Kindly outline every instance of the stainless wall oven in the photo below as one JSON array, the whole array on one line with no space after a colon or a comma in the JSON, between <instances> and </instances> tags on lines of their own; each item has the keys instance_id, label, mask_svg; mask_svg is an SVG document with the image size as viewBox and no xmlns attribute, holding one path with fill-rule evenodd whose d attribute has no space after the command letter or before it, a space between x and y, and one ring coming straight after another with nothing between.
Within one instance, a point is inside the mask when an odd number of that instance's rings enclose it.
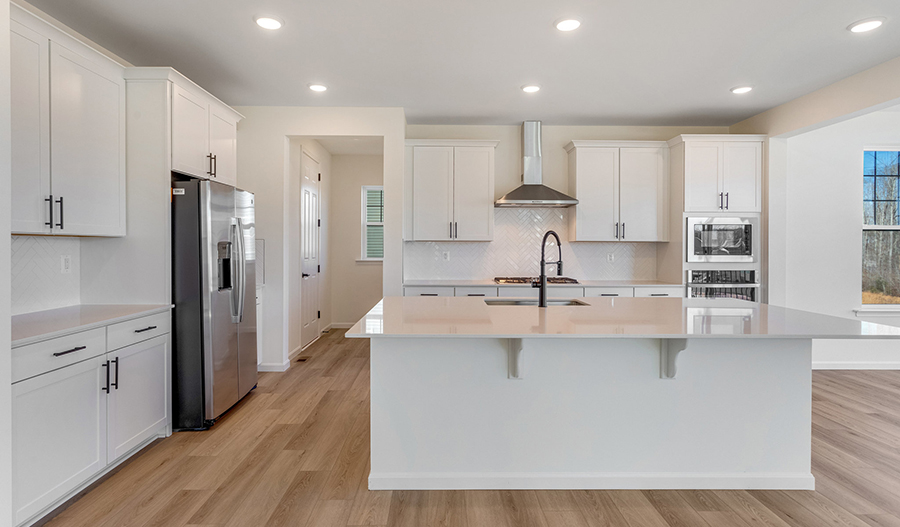
<instances>
[{"instance_id":1,"label":"stainless wall oven","mask_svg":"<svg viewBox=\"0 0 900 527\"><path fill-rule=\"evenodd\" d=\"M688 274L688 297L693 298L727 298L745 300L753 302L759 301L759 284L757 280L756 270L690 270Z\"/></svg>"},{"instance_id":2,"label":"stainless wall oven","mask_svg":"<svg viewBox=\"0 0 900 527\"><path fill-rule=\"evenodd\" d=\"M751 263L757 261L758 241L758 219L742 217L688 217L687 222L687 262L708 263Z\"/></svg>"}]
</instances>

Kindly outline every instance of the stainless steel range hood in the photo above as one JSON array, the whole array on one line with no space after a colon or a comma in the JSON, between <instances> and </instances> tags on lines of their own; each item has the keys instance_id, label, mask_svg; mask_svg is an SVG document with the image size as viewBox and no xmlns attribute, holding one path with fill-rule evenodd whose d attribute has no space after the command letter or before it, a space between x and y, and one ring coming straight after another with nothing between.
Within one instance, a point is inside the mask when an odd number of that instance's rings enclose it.
<instances>
[{"instance_id":1,"label":"stainless steel range hood","mask_svg":"<svg viewBox=\"0 0 900 527\"><path fill-rule=\"evenodd\" d=\"M563 208L578 204L578 200L553 189L542 184L541 129L541 121L525 121L523 125L523 185L506 194L495 202L495 207L544 208Z\"/></svg>"}]
</instances>

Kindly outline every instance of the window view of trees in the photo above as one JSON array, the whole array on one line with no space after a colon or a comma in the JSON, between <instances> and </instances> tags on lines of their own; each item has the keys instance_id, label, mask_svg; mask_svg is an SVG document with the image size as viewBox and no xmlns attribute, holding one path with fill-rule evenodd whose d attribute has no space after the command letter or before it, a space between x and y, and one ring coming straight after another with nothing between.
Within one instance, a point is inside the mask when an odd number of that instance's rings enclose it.
<instances>
[{"instance_id":1,"label":"window view of trees","mask_svg":"<svg viewBox=\"0 0 900 527\"><path fill-rule=\"evenodd\" d=\"M863 177L864 199L863 254L862 271L862 304L900 304L900 205L900 152L892 151L865 151L864 156L864 172Z\"/></svg>"}]
</instances>

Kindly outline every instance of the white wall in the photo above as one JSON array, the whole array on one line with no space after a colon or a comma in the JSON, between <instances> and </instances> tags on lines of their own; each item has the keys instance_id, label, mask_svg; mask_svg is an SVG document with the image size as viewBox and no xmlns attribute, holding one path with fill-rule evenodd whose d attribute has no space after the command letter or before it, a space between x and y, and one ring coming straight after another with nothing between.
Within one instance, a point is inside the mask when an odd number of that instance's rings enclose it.
<instances>
[{"instance_id":1,"label":"white wall","mask_svg":"<svg viewBox=\"0 0 900 527\"><path fill-rule=\"evenodd\" d=\"M256 194L258 236L266 240L267 262L267 280L263 310L265 332L263 344L263 368L285 370L288 366L288 311L287 306L289 281L286 274L291 264L286 250L288 238L286 227L289 217L288 193L290 165L290 136L380 136L384 138L384 177L386 208L386 242L383 272L383 295L400 296L402 280L402 217L405 116L402 108L257 107L237 107L245 117L238 125L238 185Z\"/></svg>"},{"instance_id":2,"label":"white wall","mask_svg":"<svg viewBox=\"0 0 900 527\"><path fill-rule=\"evenodd\" d=\"M333 155L332 160L332 191L330 203L332 213L329 219L331 231L330 236L332 318L336 327L345 327L357 321L382 298L383 283L382 278L383 262L373 261L363 262L358 260L361 256L361 228L362 222L361 187L365 185L383 185L383 155Z\"/></svg>"},{"instance_id":3,"label":"white wall","mask_svg":"<svg viewBox=\"0 0 900 527\"><path fill-rule=\"evenodd\" d=\"M775 177L773 183L784 189L783 226L772 221L772 231L784 234L783 246L773 244L770 248L773 256L783 253L784 281L771 283L774 298L783 298L783 306L856 319L853 309L861 307L862 211L863 190L862 179L863 150L875 146L900 148L900 129L897 125L900 111L879 111L787 139L787 169L782 180ZM900 367L900 345L894 341L815 341L813 359L817 367ZM862 317L862 320L900 326L900 317Z\"/></svg>"},{"instance_id":4,"label":"white wall","mask_svg":"<svg viewBox=\"0 0 900 527\"><path fill-rule=\"evenodd\" d=\"M80 258L81 246L80 239L75 237L33 236L12 236L11 273L12 315L76 305L81 303L81 269ZM62 273L61 260L65 255L70 257L69 274Z\"/></svg>"},{"instance_id":5,"label":"white wall","mask_svg":"<svg viewBox=\"0 0 900 527\"><path fill-rule=\"evenodd\" d=\"M11 470L12 463L11 444L11 398L10 307L11 303L10 284L10 236L0 236L0 467L4 467L0 472L0 527L13 525ZM3 1L0 5L0 233L9 233L11 228L10 221L11 166L10 142L10 82L9 4Z\"/></svg>"},{"instance_id":6,"label":"white wall","mask_svg":"<svg viewBox=\"0 0 900 527\"><path fill-rule=\"evenodd\" d=\"M324 221L320 233L319 263L323 269L318 278L319 292L320 328L323 329L331 324L331 304L330 285L331 273L329 265L328 214L328 204L330 189L332 155L314 139L304 138L290 138L290 160L288 192L289 200L287 230L289 260L298 264L288 266L288 286L290 293L288 297L289 324L288 345L291 353L298 351L301 345L301 330L303 322L301 314L301 298L302 270L299 263L301 258L301 220L300 207L302 162L304 162L304 152L319 164L319 172L323 175L319 187L320 217Z\"/></svg>"}]
</instances>

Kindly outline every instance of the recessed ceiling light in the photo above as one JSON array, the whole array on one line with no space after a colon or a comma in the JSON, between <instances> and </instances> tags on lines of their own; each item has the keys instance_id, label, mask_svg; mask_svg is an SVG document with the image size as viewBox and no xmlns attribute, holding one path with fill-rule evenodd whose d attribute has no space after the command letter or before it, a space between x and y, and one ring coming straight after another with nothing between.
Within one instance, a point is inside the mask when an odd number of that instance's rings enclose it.
<instances>
[{"instance_id":1,"label":"recessed ceiling light","mask_svg":"<svg viewBox=\"0 0 900 527\"><path fill-rule=\"evenodd\" d=\"M848 30L854 33L861 33L870 31L878 28L884 23L885 19L884 17L876 17L858 21L848 26Z\"/></svg>"},{"instance_id":2,"label":"recessed ceiling light","mask_svg":"<svg viewBox=\"0 0 900 527\"><path fill-rule=\"evenodd\" d=\"M565 32L572 31L580 27L582 22L580 19L572 17L564 17L554 22L555 27L559 30Z\"/></svg>"},{"instance_id":3,"label":"recessed ceiling light","mask_svg":"<svg viewBox=\"0 0 900 527\"><path fill-rule=\"evenodd\" d=\"M523 92L529 93L533 93L537 92L541 89L540 86L536 85L526 85L521 88Z\"/></svg>"},{"instance_id":4,"label":"recessed ceiling light","mask_svg":"<svg viewBox=\"0 0 900 527\"><path fill-rule=\"evenodd\" d=\"M309 89L316 92L323 92L327 90L327 87L323 85L319 84L309 84Z\"/></svg>"},{"instance_id":5,"label":"recessed ceiling light","mask_svg":"<svg viewBox=\"0 0 900 527\"><path fill-rule=\"evenodd\" d=\"M744 94L750 92L753 88L749 86L738 86L740 87L735 87L730 90L732 93L737 94Z\"/></svg>"},{"instance_id":6,"label":"recessed ceiling light","mask_svg":"<svg viewBox=\"0 0 900 527\"><path fill-rule=\"evenodd\" d=\"M265 29L272 30L276 30L281 28L285 24L282 20L277 18L266 16L262 16L255 19L256 23L261 27Z\"/></svg>"}]
</instances>

